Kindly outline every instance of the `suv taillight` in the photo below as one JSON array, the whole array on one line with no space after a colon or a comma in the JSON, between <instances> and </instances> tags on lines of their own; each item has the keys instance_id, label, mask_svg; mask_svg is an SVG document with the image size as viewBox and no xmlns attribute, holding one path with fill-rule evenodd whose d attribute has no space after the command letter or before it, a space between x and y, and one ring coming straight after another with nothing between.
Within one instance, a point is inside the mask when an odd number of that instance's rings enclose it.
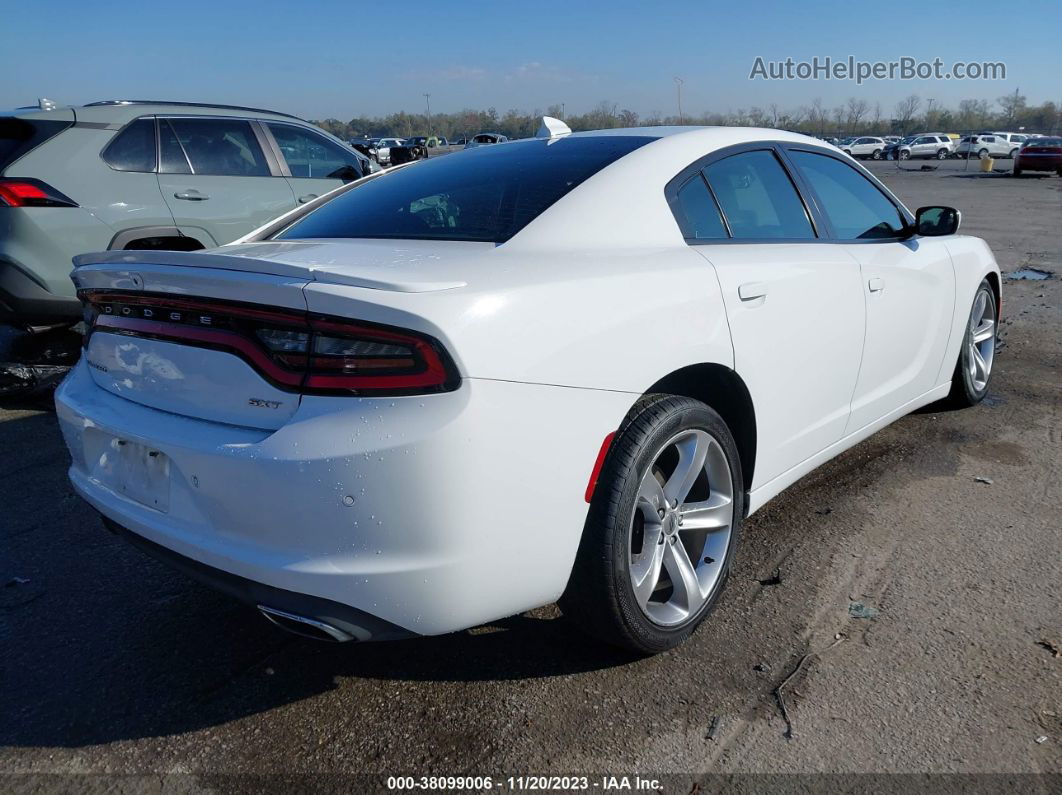
<instances>
[{"instance_id":1,"label":"suv taillight","mask_svg":"<svg viewBox=\"0 0 1062 795\"><path fill-rule=\"evenodd\" d=\"M28 178L0 178L0 206L17 207L77 207L78 204L44 182L40 180Z\"/></svg>"},{"instance_id":2,"label":"suv taillight","mask_svg":"<svg viewBox=\"0 0 1062 795\"><path fill-rule=\"evenodd\" d=\"M181 297L86 290L78 293L85 306L86 340L97 330L132 336L154 338L229 352L243 359L267 380L282 390L308 394L395 395L451 391L460 381L450 358L438 341L414 331L357 321L217 300L191 299Z\"/></svg>"}]
</instances>

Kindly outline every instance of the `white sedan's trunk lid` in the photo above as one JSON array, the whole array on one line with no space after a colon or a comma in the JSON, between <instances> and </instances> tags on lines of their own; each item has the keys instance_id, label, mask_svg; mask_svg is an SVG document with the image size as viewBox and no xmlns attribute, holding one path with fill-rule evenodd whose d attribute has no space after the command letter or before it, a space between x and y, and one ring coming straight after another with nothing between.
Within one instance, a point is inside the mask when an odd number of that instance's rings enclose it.
<instances>
[{"instance_id":1,"label":"white sedan's trunk lid","mask_svg":"<svg viewBox=\"0 0 1062 795\"><path fill-rule=\"evenodd\" d=\"M95 382L104 389L144 405L192 417L263 429L278 429L293 416L300 402L298 384L280 384L255 363L256 350L235 351L202 339L194 343L166 337L169 332L203 335L223 330L222 312L173 308L173 300L201 299L234 302L303 315L308 311L305 287L315 282L403 293L423 293L465 287L459 273L469 260L494 248L491 244L449 243L444 247L426 241L332 240L246 243L203 252L119 251L77 256L73 278L78 288L116 293L118 298L103 305L100 324L90 338L86 358ZM251 348L262 348L251 334Z\"/></svg>"}]
</instances>

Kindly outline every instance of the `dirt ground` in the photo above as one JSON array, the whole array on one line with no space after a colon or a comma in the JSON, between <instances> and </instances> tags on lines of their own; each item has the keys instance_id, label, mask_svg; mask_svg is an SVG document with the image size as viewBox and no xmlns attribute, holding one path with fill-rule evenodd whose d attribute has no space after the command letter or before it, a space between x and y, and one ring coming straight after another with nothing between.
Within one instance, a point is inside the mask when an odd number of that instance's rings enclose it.
<instances>
[{"instance_id":1,"label":"dirt ground","mask_svg":"<svg viewBox=\"0 0 1062 795\"><path fill-rule=\"evenodd\" d=\"M710 774L785 773L967 773L970 779L914 779L914 783L959 781L1001 790L1059 791L1062 766L1062 286L1058 276L1042 282L1006 281L1001 342L989 399L974 410L912 414L810 475L748 520L728 591L708 623L680 650L636 661L579 636L552 607L462 634L388 644L329 646L281 634L250 610L189 581L110 536L66 484L67 456L52 414L26 407L0 411L0 625L0 768L10 789L114 784L97 774L137 774L117 781L153 789L239 789L303 774L343 776L309 780L382 785L384 775L579 773L600 775L665 774L668 791L765 780L705 778ZM1032 265L1062 274L1062 179L984 175L951 161L924 173L916 163L870 165L910 207L947 203L963 210L963 231L987 238L1005 272ZM816 787L838 777L781 779Z\"/></svg>"}]
</instances>

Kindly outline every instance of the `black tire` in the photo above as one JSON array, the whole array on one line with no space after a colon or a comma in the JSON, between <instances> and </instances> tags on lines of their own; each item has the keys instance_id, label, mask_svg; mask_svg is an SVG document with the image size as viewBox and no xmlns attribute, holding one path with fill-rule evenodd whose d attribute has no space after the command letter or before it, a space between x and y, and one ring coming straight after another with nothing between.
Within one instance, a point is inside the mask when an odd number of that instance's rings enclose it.
<instances>
[{"instance_id":1,"label":"black tire","mask_svg":"<svg viewBox=\"0 0 1062 795\"><path fill-rule=\"evenodd\" d=\"M910 159L911 155L910 151L904 150L899 150L898 155L897 154L899 160L906 160Z\"/></svg>"},{"instance_id":2,"label":"black tire","mask_svg":"<svg viewBox=\"0 0 1062 795\"><path fill-rule=\"evenodd\" d=\"M871 156L873 160L882 160L882 149L877 149L873 151Z\"/></svg>"},{"instance_id":3,"label":"black tire","mask_svg":"<svg viewBox=\"0 0 1062 795\"><path fill-rule=\"evenodd\" d=\"M936 154L936 159L943 160L947 158L948 153L948 149L939 149Z\"/></svg>"},{"instance_id":4,"label":"black tire","mask_svg":"<svg viewBox=\"0 0 1062 795\"><path fill-rule=\"evenodd\" d=\"M745 495L739 455L731 432L717 412L698 400L670 395L654 394L643 396L629 411L611 445L595 488L572 574L560 604L564 613L600 640L649 656L677 646L687 639L711 611L725 585L740 534L740 526L745 508ZM628 561L631 527L641 477L652 465L658 453L678 431L699 428L714 438L725 453L733 486L733 514L730 539L719 576L701 608L680 624L666 627L651 621L635 600Z\"/></svg>"},{"instance_id":5,"label":"black tire","mask_svg":"<svg viewBox=\"0 0 1062 795\"><path fill-rule=\"evenodd\" d=\"M988 378L982 388L978 389L971 374L971 359L970 342L973 330L968 316L964 335L956 367L953 373L951 389L946 399L947 403L954 407L961 408L971 407L981 402L987 393L991 377L991 368L989 371ZM994 291L986 278L981 283L975 293L970 312L976 306L979 296L983 293L987 293L987 299L996 318L996 333L998 333L998 308Z\"/></svg>"},{"instance_id":6,"label":"black tire","mask_svg":"<svg viewBox=\"0 0 1062 795\"><path fill-rule=\"evenodd\" d=\"M1015 159L1019 151L1019 148L1015 148L1010 151L1009 156L1011 159Z\"/></svg>"},{"instance_id":7,"label":"black tire","mask_svg":"<svg viewBox=\"0 0 1062 795\"><path fill-rule=\"evenodd\" d=\"M1020 167L1016 166L1015 166L1013 170L1013 176L1016 177L1021 177L1023 173L1023 171Z\"/></svg>"},{"instance_id":8,"label":"black tire","mask_svg":"<svg viewBox=\"0 0 1062 795\"><path fill-rule=\"evenodd\" d=\"M988 149L984 148L978 151L978 158L981 160L987 159L989 155Z\"/></svg>"}]
</instances>

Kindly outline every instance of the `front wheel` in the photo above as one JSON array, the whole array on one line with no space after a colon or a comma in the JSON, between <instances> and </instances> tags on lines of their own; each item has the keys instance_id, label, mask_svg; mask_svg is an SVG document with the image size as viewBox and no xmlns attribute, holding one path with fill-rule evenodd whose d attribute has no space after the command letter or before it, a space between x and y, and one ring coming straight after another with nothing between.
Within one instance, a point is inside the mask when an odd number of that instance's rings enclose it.
<instances>
[{"instance_id":1,"label":"front wheel","mask_svg":"<svg viewBox=\"0 0 1062 795\"><path fill-rule=\"evenodd\" d=\"M975 295L966 328L948 399L954 405L965 407L976 405L986 396L994 361L998 317L995 294L986 278L980 284Z\"/></svg>"},{"instance_id":2,"label":"front wheel","mask_svg":"<svg viewBox=\"0 0 1062 795\"><path fill-rule=\"evenodd\" d=\"M898 153L898 158L901 160L906 160L910 159L911 155L910 151L906 150L900 150Z\"/></svg>"},{"instance_id":3,"label":"front wheel","mask_svg":"<svg viewBox=\"0 0 1062 795\"><path fill-rule=\"evenodd\" d=\"M667 395L648 395L639 400L627 415L609 451L596 486L569 584L560 604L565 613L599 638L642 654L653 654L675 647L689 637L714 606L728 575L744 511L744 495L741 469L734 438L722 418L708 406L693 399Z\"/></svg>"}]
</instances>

